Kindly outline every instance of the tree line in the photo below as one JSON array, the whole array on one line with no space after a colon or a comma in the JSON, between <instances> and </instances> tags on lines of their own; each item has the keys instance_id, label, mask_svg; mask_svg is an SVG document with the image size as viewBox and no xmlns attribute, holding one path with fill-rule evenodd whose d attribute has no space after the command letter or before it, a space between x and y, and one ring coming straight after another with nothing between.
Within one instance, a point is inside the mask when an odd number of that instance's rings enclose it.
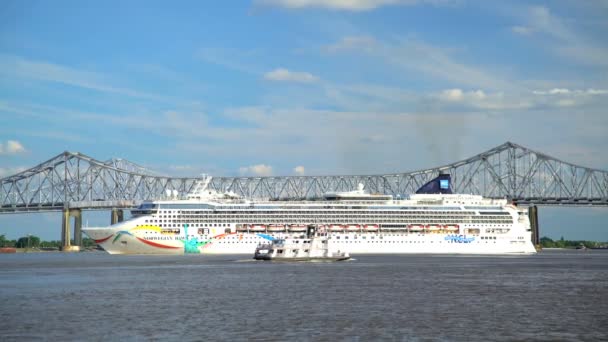
<instances>
[{"instance_id":1,"label":"tree line","mask_svg":"<svg viewBox=\"0 0 608 342\"><path fill-rule=\"evenodd\" d=\"M540 243L543 248L574 248L583 246L587 248L595 248L608 246L608 242L602 242L583 240L566 240L562 237L558 240L553 240L547 237L543 237L540 239Z\"/></svg>"},{"instance_id":2,"label":"tree line","mask_svg":"<svg viewBox=\"0 0 608 342\"><path fill-rule=\"evenodd\" d=\"M44 241L38 237L33 235L18 238L20 239L12 240L6 239L4 234L0 236L0 247L30 248L60 248L62 244L60 240ZM83 247L92 247L96 246L95 240L88 238L84 237L83 240ZM72 242L73 245L73 239Z\"/></svg>"}]
</instances>

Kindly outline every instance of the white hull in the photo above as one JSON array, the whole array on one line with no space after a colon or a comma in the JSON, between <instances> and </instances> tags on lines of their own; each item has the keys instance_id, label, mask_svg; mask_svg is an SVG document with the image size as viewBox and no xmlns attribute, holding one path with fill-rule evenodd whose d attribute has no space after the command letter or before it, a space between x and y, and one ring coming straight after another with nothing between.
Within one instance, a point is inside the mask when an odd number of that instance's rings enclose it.
<instances>
[{"instance_id":1,"label":"white hull","mask_svg":"<svg viewBox=\"0 0 608 342\"><path fill-rule=\"evenodd\" d=\"M411 233L407 234L385 233L344 233L330 232L328 242L333 249L347 251L352 255L363 254L532 254L537 252L529 240L515 240L505 236L500 238L488 240L482 239L478 236L447 234L429 234ZM196 250L186 250L183 235L175 236L165 236L158 234L139 234L135 232L130 235L123 234L116 239L119 230L109 228L83 228L84 232L95 240L103 240L98 244L110 254L164 254L177 255L189 253L212 254L243 254L252 255L259 243L268 242L268 237L302 236L302 234L269 233L265 234L253 233L239 233L221 234L217 236L207 236L199 235L191 237L189 241L197 243Z\"/></svg>"}]
</instances>

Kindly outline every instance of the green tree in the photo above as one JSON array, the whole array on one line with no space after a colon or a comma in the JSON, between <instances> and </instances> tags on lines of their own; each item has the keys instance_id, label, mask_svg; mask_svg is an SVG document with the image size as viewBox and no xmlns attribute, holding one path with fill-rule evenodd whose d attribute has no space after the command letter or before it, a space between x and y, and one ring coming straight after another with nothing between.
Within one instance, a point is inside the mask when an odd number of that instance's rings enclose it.
<instances>
[{"instance_id":1,"label":"green tree","mask_svg":"<svg viewBox=\"0 0 608 342\"><path fill-rule=\"evenodd\" d=\"M83 247L95 247L97 245L93 239L85 237L82 241Z\"/></svg>"},{"instance_id":2,"label":"green tree","mask_svg":"<svg viewBox=\"0 0 608 342\"><path fill-rule=\"evenodd\" d=\"M543 237L540 239L540 243L542 247L546 248L550 248L555 247L555 242L551 239L547 237Z\"/></svg>"},{"instance_id":3,"label":"green tree","mask_svg":"<svg viewBox=\"0 0 608 342\"><path fill-rule=\"evenodd\" d=\"M31 236L22 237L18 239L15 245L15 247L20 248L39 247L40 245L40 238L36 236L30 235Z\"/></svg>"},{"instance_id":4,"label":"green tree","mask_svg":"<svg viewBox=\"0 0 608 342\"><path fill-rule=\"evenodd\" d=\"M0 236L0 247L10 247L10 240L7 240L4 234L3 234L1 235Z\"/></svg>"}]
</instances>

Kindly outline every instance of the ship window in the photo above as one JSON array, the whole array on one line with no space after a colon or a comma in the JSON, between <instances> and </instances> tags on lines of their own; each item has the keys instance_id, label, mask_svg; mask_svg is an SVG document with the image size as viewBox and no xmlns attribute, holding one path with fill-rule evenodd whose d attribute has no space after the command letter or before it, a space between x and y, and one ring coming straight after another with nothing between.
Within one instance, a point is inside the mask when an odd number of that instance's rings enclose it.
<instances>
[{"instance_id":1,"label":"ship window","mask_svg":"<svg viewBox=\"0 0 608 342\"><path fill-rule=\"evenodd\" d=\"M304 252L309 252L309 250L304 250Z\"/></svg>"},{"instance_id":2,"label":"ship window","mask_svg":"<svg viewBox=\"0 0 608 342\"><path fill-rule=\"evenodd\" d=\"M283 252L284 251L280 249L278 250L277 251L278 254L282 254Z\"/></svg>"}]
</instances>

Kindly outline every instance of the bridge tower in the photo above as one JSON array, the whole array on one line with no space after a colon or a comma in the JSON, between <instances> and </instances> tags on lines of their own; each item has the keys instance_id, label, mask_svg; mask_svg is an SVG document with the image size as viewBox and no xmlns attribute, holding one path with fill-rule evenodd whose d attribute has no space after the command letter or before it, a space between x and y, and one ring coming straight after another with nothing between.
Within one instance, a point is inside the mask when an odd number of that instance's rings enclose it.
<instances>
[{"instance_id":1,"label":"bridge tower","mask_svg":"<svg viewBox=\"0 0 608 342\"><path fill-rule=\"evenodd\" d=\"M64 208L63 211L62 221L61 242L62 242L61 249L63 251L79 251L82 244L82 213L81 209L77 208ZM74 219L74 244L72 245L71 231L70 222L73 217Z\"/></svg>"},{"instance_id":2,"label":"bridge tower","mask_svg":"<svg viewBox=\"0 0 608 342\"><path fill-rule=\"evenodd\" d=\"M111 225L113 225L124 220L124 211L121 209L113 208L111 211Z\"/></svg>"}]
</instances>

